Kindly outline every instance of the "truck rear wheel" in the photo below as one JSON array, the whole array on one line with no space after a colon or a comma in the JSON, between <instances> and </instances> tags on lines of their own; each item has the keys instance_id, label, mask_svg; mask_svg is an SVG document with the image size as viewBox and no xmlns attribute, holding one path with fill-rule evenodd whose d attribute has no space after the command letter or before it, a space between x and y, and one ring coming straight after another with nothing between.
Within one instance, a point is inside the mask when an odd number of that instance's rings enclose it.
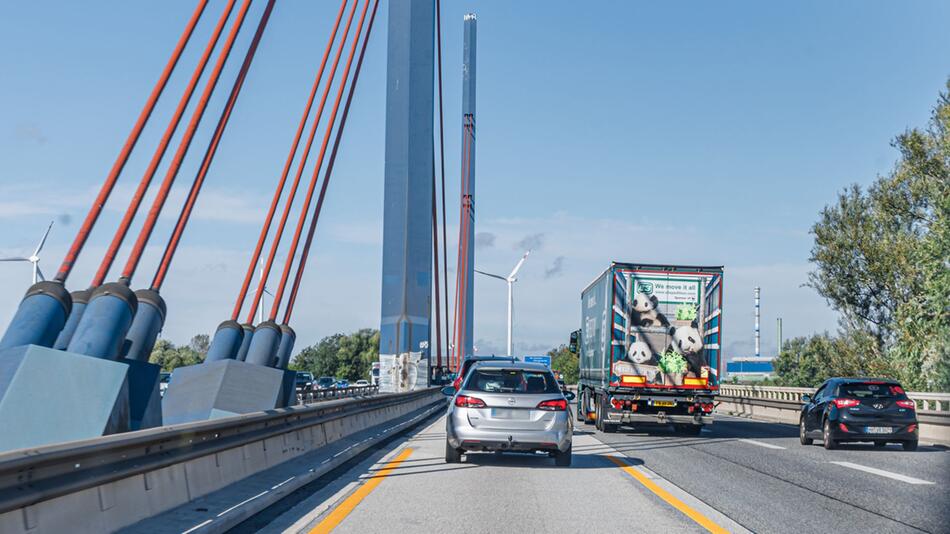
<instances>
[{"instance_id":1,"label":"truck rear wheel","mask_svg":"<svg viewBox=\"0 0 950 534\"><path fill-rule=\"evenodd\" d=\"M609 423L606 419L606 415L608 411L607 404L607 395L601 396L600 409L600 417L598 418L600 423L601 429L604 433L612 433L616 432L618 424Z\"/></svg>"}]
</instances>

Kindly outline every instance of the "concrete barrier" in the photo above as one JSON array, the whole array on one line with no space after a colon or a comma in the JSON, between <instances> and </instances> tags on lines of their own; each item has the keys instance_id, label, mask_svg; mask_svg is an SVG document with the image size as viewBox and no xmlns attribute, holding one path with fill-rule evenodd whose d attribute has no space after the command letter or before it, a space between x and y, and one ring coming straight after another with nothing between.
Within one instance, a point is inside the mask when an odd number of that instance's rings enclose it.
<instances>
[{"instance_id":1,"label":"concrete barrier","mask_svg":"<svg viewBox=\"0 0 950 534\"><path fill-rule=\"evenodd\" d=\"M182 505L268 469L346 438L350 435L445 402L437 388L415 392L328 401L317 404L147 430L31 449L21 449L0 455L0 532L13 534L68 531L82 533L112 532Z\"/></svg>"}]
</instances>

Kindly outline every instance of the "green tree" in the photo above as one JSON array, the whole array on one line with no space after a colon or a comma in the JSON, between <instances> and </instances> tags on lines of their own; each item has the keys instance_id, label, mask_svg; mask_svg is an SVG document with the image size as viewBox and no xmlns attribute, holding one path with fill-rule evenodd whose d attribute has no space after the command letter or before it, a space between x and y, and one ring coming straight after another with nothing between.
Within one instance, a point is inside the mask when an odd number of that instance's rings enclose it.
<instances>
[{"instance_id":1,"label":"green tree","mask_svg":"<svg viewBox=\"0 0 950 534\"><path fill-rule=\"evenodd\" d=\"M331 376L350 380L369 379L373 361L378 361L379 334L377 330L371 329L362 329L349 335L337 334L325 337L316 344L303 349L294 358L291 367L297 370L312 372L316 376Z\"/></svg>"},{"instance_id":2,"label":"green tree","mask_svg":"<svg viewBox=\"0 0 950 534\"><path fill-rule=\"evenodd\" d=\"M547 353L552 358L552 369L562 372L562 374L566 385L577 384L579 376L579 360L576 354L571 353L567 345L561 345Z\"/></svg>"},{"instance_id":3,"label":"green tree","mask_svg":"<svg viewBox=\"0 0 950 534\"><path fill-rule=\"evenodd\" d=\"M201 363L204 359L205 354L200 353L190 346L177 347L169 341L164 339L158 339L150 355L149 362L160 365L163 371L169 372L178 367L187 366Z\"/></svg>"},{"instance_id":4,"label":"green tree","mask_svg":"<svg viewBox=\"0 0 950 534\"><path fill-rule=\"evenodd\" d=\"M950 97L942 93L926 130L912 129L897 137L893 144L901 155L892 173L878 179L865 191L855 184L840 194L836 203L825 208L811 231L816 236L811 258L816 268L810 275L810 283L841 315L841 341L861 364L832 370L836 375L855 368L890 372L911 389L950 389L950 221ZM828 356L840 357L846 353L840 350Z\"/></svg>"}]
</instances>

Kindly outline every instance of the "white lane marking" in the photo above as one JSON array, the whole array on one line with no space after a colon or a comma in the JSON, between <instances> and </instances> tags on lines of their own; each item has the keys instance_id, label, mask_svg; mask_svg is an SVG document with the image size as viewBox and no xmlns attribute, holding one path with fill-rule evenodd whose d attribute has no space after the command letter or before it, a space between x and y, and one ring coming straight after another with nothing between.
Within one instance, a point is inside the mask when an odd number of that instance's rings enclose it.
<instances>
[{"instance_id":1,"label":"white lane marking","mask_svg":"<svg viewBox=\"0 0 950 534\"><path fill-rule=\"evenodd\" d=\"M217 515L218 518L233 510L251 501L264 495L270 491L266 490L262 492L239 503L225 510Z\"/></svg>"},{"instance_id":2,"label":"white lane marking","mask_svg":"<svg viewBox=\"0 0 950 534\"><path fill-rule=\"evenodd\" d=\"M920 485L935 485L935 482L928 481L908 476L879 469L849 462L841 461L830 461L830 463L874 474L911 484Z\"/></svg>"},{"instance_id":3,"label":"white lane marking","mask_svg":"<svg viewBox=\"0 0 950 534\"><path fill-rule=\"evenodd\" d=\"M188 534L203 527L212 522L212 521L213 520L209 519L203 522L198 524L191 528L182 532L182 534Z\"/></svg>"},{"instance_id":4,"label":"white lane marking","mask_svg":"<svg viewBox=\"0 0 950 534\"><path fill-rule=\"evenodd\" d=\"M271 487L271 490L274 490L280 487L297 477L295 476L291 476L291 477L280 483L276 485Z\"/></svg>"},{"instance_id":5,"label":"white lane marking","mask_svg":"<svg viewBox=\"0 0 950 534\"><path fill-rule=\"evenodd\" d=\"M785 450L787 448L780 446L760 441L749 439L739 439L738 441L755 445L766 448L781 450Z\"/></svg>"}]
</instances>

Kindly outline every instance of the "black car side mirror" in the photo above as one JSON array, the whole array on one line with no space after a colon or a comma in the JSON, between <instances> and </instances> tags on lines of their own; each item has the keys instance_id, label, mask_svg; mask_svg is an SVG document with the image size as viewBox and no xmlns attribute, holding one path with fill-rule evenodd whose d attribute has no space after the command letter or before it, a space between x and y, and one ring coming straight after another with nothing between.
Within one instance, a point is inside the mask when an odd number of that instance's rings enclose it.
<instances>
[{"instance_id":1,"label":"black car side mirror","mask_svg":"<svg viewBox=\"0 0 950 534\"><path fill-rule=\"evenodd\" d=\"M564 391L563 394L565 398L569 401L573 401L576 397L575 393L571 391Z\"/></svg>"},{"instance_id":2,"label":"black car side mirror","mask_svg":"<svg viewBox=\"0 0 950 534\"><path fill-rule=\"evenodd\" d=\"M803 394L801 397L801 402L805 404L809 404L812 400L810 395L808 394Z\"/></svg>"},{"instance_id":3,"label":"black car side mirror","mask_svg":"<svg viewBox=\"0 0 950 534\"><path fill-rule=\"evenodd\" d=\"M452 386L446 386L441 389L441 393L446 396L454 396L456 392L455 388Z\"/></svg>"}]
</instances>

